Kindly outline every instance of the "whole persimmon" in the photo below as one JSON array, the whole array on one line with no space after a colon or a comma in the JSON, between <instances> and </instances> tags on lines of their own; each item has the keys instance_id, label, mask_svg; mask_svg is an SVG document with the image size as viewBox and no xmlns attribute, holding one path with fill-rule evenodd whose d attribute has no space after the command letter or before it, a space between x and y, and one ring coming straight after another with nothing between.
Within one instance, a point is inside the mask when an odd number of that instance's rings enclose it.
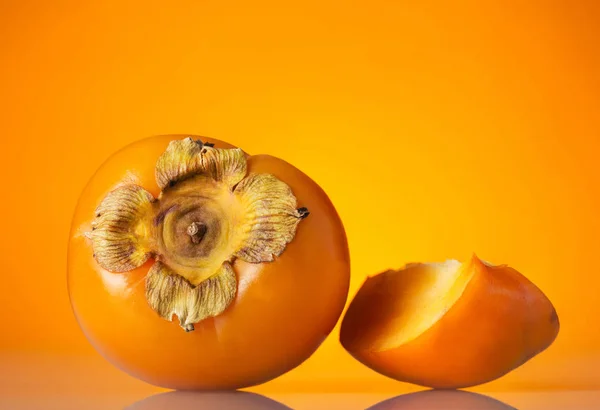
<instances>
[{"instance_id":1,"label":"whole persimmon","mask_svg":"<svg viewBox=\"0 0 600 410\"><path fill-rule=\"evenodd\" d=\"M495 266L474 257L464 264L452 259L443 263L412 263L397 271L390 270L367 279L351 303L342 322L340 340L345 349L360 362L380 373L397 380L435 388L463 388L489 382L520 366L547 348L555 339L559 331L559 320L553 305L540 289L516 270L506 265Z\"/></svg>"},{"instance_id":2,"label":"whole persimmon","mask_svg":"<svg viewBox=\"0 0 600 410\"><path fill-rule=\"evenodd\" d=\"M285 161L268 155L251 155L222 141L201 137L159 136L146 139L128 146L111 156L92 177L81 196L73 218L68 255L68 280L70 299L78 323L91 344L111 363L137 378L161 387L180 389L234 389L263 383L296 367L314 352L336 324L346 301L349 283L349 253L343 225L333 205L323 190L306 175Z\"/></svg>"}]
</instances>

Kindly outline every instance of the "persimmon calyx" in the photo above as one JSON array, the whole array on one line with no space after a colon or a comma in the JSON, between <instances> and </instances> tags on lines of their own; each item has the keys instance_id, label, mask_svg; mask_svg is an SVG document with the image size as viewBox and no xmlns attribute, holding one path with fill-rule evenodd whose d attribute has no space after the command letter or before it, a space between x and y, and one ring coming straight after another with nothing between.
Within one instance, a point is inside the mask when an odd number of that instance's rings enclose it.
<instances>
[{"instance_id":1,"label":"persimmon calyx","mask_svg":"<svg viewBox=\"0 0 600 410\"><path fill-rule=\"evenodd\" d=\"M176 314L182 327L187 331L194 330L193 324L223 312L235 298L238 282L231 264L236 257L251 263L272 262L294 238L299 222L308 215L308 209L297 206L297 200L289 186L271 174L248 174L245 154L239 149L219 149L209 144L187 138L171 142L156 163L155 176L162 193L156 199L142 187L134 184L125 184L108 193L97 208L92 224L92 231L86 235L91 241L95 259L102 268L112 272L126 272L139 267L152 257L156 261L146 276L146 297L150 306L163 318L170 320Z\"/></svg>"}]
</instances>

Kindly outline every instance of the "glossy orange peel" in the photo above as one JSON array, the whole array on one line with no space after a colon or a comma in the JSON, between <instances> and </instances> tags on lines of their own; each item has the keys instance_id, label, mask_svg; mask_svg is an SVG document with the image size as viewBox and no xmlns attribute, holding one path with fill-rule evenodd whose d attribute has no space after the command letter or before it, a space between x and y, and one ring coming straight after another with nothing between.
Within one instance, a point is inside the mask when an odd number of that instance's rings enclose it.
<instances>
[{"instance_id":1,"label":"glossy orange peel","mask_svg":"<svg viewBox=\"0 0 600 410\"><path fill-rule=\"evenodd\" d=\"M552 304L539 288L514 269L506 265L494 266L474 256L466 264L452 260L441 263L426 263L410 264L397 271L390 270L367 279L350 305L342 323L340 340L345 349L358 360L374 370L397 380L437 388L461 388L480 384L496 379L524 363L547 348L555 339L559 330L558 316Z\"/></svg>"},{"instance_id":2,"label":"glossy orange peel","mask_svg":"<svg viewBox=\"0 0 600 410\"><path fill-rule=\"evenodd\" d=\"M206 137L165 135L148 138L134 143L113 154L96 172L81 195L73 218L68 257L68 283L70 300L77 320L85 335L98 352L117 367L149 383L166 388L204 390L238 389L266 382L296 367L311 355L335 326L345 306L349 283L350 269L348 246L342 222L327 195L316 182L287 162L269 155L252 155L225 142Z\"/></svg>"}]
</instances>

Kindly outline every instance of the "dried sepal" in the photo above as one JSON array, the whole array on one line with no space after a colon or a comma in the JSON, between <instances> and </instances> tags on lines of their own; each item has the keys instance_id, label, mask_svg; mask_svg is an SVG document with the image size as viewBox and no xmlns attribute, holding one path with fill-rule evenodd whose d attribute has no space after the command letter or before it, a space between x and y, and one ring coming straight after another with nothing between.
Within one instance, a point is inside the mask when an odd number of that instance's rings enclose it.
<instances>
[{"instance_id":1,"label":"dried sepal","mask_svg":"<svg viewBox=\"0 0 600 410\"><path fill-rule=\"evenodd\" d=\"M137 268L147 261L151 254L150 237L152 203L154 199L150 193L140 186L133 184L126 184L108 193L96 209L95 217L92 222L92 231L87 234L91 241L95 259L103 269L113 272L123 272Z\"/></svg>"},{"instance_id":2,"label":"dried sepal","mask_svg":"<svg viewBox=\"0 0 600 410\"><path fill-rule=\"evenodd\" d=\"M195 287L183 277L170 270L165 264L157 261L150 270L146 278L145 288L147 301L152 308L164 319L171 320L173 315L177 315L181 327L188 331L194 330L193 324L206 318L216 316L223 312L235 298L237 286L235 273L230 263L224 262L218 272Z\"/></svg>"},{"instance_id":3,"label":"dried sepal","mask_svg":"<svg viewBox=\"0 0 600 410\"><path fill-rule=\"evenodd\" d=\"M219 182L223 182L231 188L244 178L247 171L247 167L245 155L241 149L221 149L215 148L210 144L205 144L200 141L195 141L188 137L184 139L170 142L165 152L159 157L155 169L155 175L157 183L161 190L173 185L177 182L195 175L206 175Z\"/></svg>"},{"instance_id":4,"label":"dried sepal","mask_svg":"<svg viewBox=\"0 0 600 410\"><path fill-rule=\"evenodd\" d=\"M247 172L247 164L244 152L240 148L230 149L219 149L211 147L204 147L201 153L203 173L205 173L216 181L225 183L228 187L232 188L244 178Z\"/></svg>"},{"instance_id":5,"label":"dried sepal","mask_svg":"<svg viewBox=\"0 0 600 410\"><path fill-rule=\"evenodd\" d=\"M160 189L163 190L169 186L189 176L191 173L195 173L201 167L200 154L204 144L189 137L181 140L174 140L169 143L166 150L158 159L155 168L155 175L156 181Z\"/></svg>"},{"instance_id":6,"label":"dried sepal","mask_svg":"<svg viewBox=\"0 0 600 410\"><path fill-rule=\"evenodd\" d=\"M283 252L287 244L293 241L299 221L308 215L306 208L297 208L297 201L289 186L270 174L251 174L240 182L237 186L234 193L242 204L244 212L243 224L240 228L245 239L235 256L252 263L272 261Z\"/></svg>"}]
</instances>

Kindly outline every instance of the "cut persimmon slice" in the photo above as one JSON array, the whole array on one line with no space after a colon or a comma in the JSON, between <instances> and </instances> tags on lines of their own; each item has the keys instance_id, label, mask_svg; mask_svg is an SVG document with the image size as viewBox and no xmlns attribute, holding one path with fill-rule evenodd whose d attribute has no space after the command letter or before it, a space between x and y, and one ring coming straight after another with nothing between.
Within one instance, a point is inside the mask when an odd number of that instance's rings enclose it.
<instances>
[{"instance_id":1,"label":"cut persimmon slice","mask_svg":"<svg viewBox=\"0 0 600 410\"><path fill-rule=\"evenodd\" d=\"M494 266L475 257L463 264L454 260L438 263L426 263L410 264L397 271L390 270L367 279L350 305L342 323L340 338L342 345L359 361L377 371L395 379L431 387L446 388L466 387L490 381L519 366L549 346L558 334L559 326L556 311L546 296L532 283L517 271L505 265Z\"/></svg>"}]
</instances>

